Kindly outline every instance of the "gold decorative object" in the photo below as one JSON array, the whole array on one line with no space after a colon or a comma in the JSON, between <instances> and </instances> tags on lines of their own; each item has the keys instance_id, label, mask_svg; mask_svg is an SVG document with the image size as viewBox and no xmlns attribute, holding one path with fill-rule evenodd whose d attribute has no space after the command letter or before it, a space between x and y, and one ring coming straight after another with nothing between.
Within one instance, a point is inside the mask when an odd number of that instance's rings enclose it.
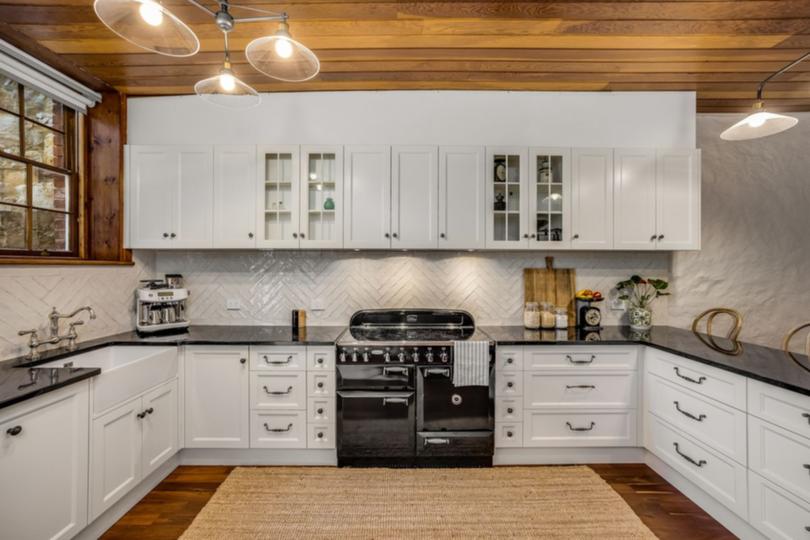
<instances>
[{"instance_id":1,"label":"gold decorative object","mask_svg":"<svg viewBox=\"0 0 810 540\"><path fill-rule=\"evenodd\" d=\"M793 337L800 331L806 328L810 328L810 322L806 322L796 327L789 332L785 337L783 341L783 349L788 355L792 356L790 349L790 343ZM808 333L805 343L805 353L810 359L810 333Z\"/></svg>"},{"instance_id":2,"label":"gold decorative object","mask_svg":"<svg viewBox=\"0 0 810 540\"><path fill-rule=\"evenodd\" d=\"M729 331L726 339L736 341L741 331L743 320L742 315L734 309L722 308L714 308L704 311L694 319L691 327L693 332L698 332L698 326L700 322L704 317L708 316L706 323L706 334L713 337L712 328L714 319L719 315L724 314L728 315L734 319L734 325Z\"/></svg>"}]
</instances>

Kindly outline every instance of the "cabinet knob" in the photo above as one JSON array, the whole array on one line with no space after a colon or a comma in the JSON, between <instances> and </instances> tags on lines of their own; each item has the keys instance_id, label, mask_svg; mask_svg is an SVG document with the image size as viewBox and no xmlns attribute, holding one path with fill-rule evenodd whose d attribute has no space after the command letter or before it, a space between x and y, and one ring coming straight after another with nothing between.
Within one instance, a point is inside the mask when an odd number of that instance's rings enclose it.
<instances>
[{"instance_id":1,"label":"cabinet knob","mask_svg":"<svg viewBox=\"0 0 810 540\"><path fill-rule=\"evenodd\" d=\"M162 236L164 237L162 238L168 238L169 236L169 234L164 232Z\"/></svg>"},{"instance_id":2,"label":"cabinet knob","mask_svg":"<svg viewBox=\"0 0 810 540\"><path fill-rule=\"evenodd\" d=\"M241 364L245 364L247 360L246 358L240 358L240 362Z\"/></svg>"},{"instance_id":3,"label":"cabinet knob","mask_svg":"<svg viewBox=\"0 0 810 540\"><path fill-rule=\"evenodd\" d=\"M170 233L170 238L176 238L176 234L174 233Z\"/></svg>"},{"instance_id":4,"label":"cabinet knob","mask_svg":"<svg viewBox=\"0 0 810 540\"><path fill-rule=\"evenodd\" d=\"M292 232L292 237L296 239L298 238L298 234L294 232L293 234Z\"/></svg>"},{"instance_id":5,"label":"cabinet knob","mask_svg":"<svg viewBox=\"0 0 810 540\"><path fill-rule=\"evenodd\" d=\"M254 235L251 231L251 233L248 233L248 237L251 239L255 238L254 237Z\"/></svg>"},{"instance_id":6,"label":"cabinet knob","mask_svg":"<svg viewBox=\"0 0 810 540\"><path fill-rule=\"evenodd\" d=\"M299 234L300 238L303 239L305 238L305 234L303 232Z\"/></svg>"},{"instance_id":7,"label":"cabinet knob","mask_svg":"<svg viewBox=\"0 0 810 540\"><path fill-rule=\"evenodd\" d=\"M507 438L512 438L513 436L513 432L511 431L507 431L506 436L507 434Z\"/></svg>"},{"instance_id":8,"label":"cabinet knob","mask_svg":"<svg viewBox=\"0 0 810 540\"><path fill-rule=\"evenodd\" d=\"M22 431L22 426L18 425L7 429L6 433L10 436L15 436L19 435Z\"/></svg>"},{"instance_id":9,"label":"cabinet knob","mask_svg":"<svg viewBox=\"0 0 810 540\"><path fill-rule=\"evenodd\" d=\"M536 237L536 233L535 235L534 233L530 235L530 238L534 239Z\"/></svg>"},{"instance_id":10,"label":"cabinet knob","mask_svg":"<svg viewBox=\"0 0 810 540\"><path fill-rule=\"evenodd\" d=\"M324 359L323 358L319 358L316 360L317 364L323 365L322 364L324 363Z\"/></svg>"},{"instance_id":11,"label":"cabinet knob","mask_svg":"<svg viewBox=\"0 0 810 540\"><path fill-rule=\"evenodd\" d=\"M513 388L514 384L514 383L510 381L510 382L507 383L507 387L509 388Z\"/></svg>"},{"instance_id":12,"label":"cabinet knob","mask_svg":"<svg viewBox=\"0 0 810 540\"><path fill-rule=\"evenodd\" d=\"M506 362L508 363L506 364L512 364L513 362L513 358L507 358Z\"/></svg>"},{"instance_id":13,"label":"cabinet knob","mask_svg":"<svg viewBox=\"0 0 810 540\"><path fill-rule=\"evenodd\" d=\"M390 234L389 233L385 233L384 236L386 238L390 238Z\"/></svg>"},{"instance_id":14,"label":"cabinet knob","mask_svg":"<svg viewBox=\"0 0 810 540\"><path fill-rule=\"evenodd\" d=\"M512 414L514 411L514 409L510 407L508 408L507 409L508 414Z\"/></svg>"},{"instance_id":15,"label":"cabinet knob","mask_svg":"<svg viewBox=\"0 0 810 540\"><path fill-rule=\"evenodd\" d=\"M444 239L445 237L446 239L446 235L445 233L441 233L440 236L440 238Z\"/></svg>"},{"instance_id":16,"label":"cabinet knob","mask_svg":"<svg viewBox=\"0 0 810 540\"><path fill-rule=\"evenodd\" d=\"M578 234L574 234L572 238L575 240L580 238L580 235Z\"/></svg>"},{"instance_id":17,"label":"cabinet knob","mask_svg":"<svg viewBox=\"0 0 810 540\"><path fill-rule=\"evenodd\" d=\"M655 241L657 237L657 235L652 235L652 238L651 236L650 241Z\"/></svg>"},{"instance_id":18,"label":"cabinet knob","mask_svg":"<svg viewBox=\"0 0 810 540\"><path fill-rule=\"evenodd\" d=\"M322 408L318 408L316 412L318 413L316 414L322 415L324 411L324 409Z\"/></svg>"},{"instance_id":19,"label":"cabinet knob","mask_svg":"<svg viewBox=\"0 0 810 540\"><path fill-rule=\"evenodd\" d=\"M529 238L529 237L528 233L524 233L523 236L523 238Z\"/></svg>"},{"instance_id":20,"label":"cabinet knob","mask_svg":"<svg viewBox=\"0 0 810 540\"><path fill-rule=\"evenodd\" d=\"M318 432L317 434L317 438L322 439L324 435L323 432Z\"/></svg>"},{"instance_id":21,"label":"cabinet knob","mask_svg":"<svg viewBox=\"0 0 810 540\"><path fill-rule=\"evenodd\" d=\"M393 233L392 236L394 238L398 238L398 234L397 233Z\"/></svg>"},{"instance_id":22,"label":"cabinet knob","mask_svg":"<svg viewBox=\"0 0 810 540\"><path fill-rule=\"evenodd\" d=\"M318 388L321 389L324 387L324 383L322 382L318 382L317 385Z\"/></svg>"},{"instance_id":23,"label":"cabinet knob","mask_svg":"<svg viewBox=\"0 0 810 540\"><path fill-rule=\"evenodd\" d=\"M658 236L658 239L659 241L664 239L664 235L662 234Z\"/></svg>"}]
</instances>

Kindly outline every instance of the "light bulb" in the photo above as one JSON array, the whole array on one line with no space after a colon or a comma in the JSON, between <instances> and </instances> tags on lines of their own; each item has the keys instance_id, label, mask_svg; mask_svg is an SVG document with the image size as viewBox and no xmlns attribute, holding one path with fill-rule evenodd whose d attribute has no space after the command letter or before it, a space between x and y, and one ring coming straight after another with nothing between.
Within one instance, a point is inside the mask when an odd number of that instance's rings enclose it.
<instances>
[{"instance_id":1,"label":"light bulb","mask_svg":"<svg viewBox=\"0 0 810 540\"><path fill-rule=\"evenodd\" d=\"M163 12L160 5L152 0L143 0L139 8L139 14L146 23L152 26L158 26L162 24L163 20Z\"/></svg>"},{"instance_id":2,"label":"light bulb","mask_svg":"<svg viewBox=\"0 0 810 540\"><path fill-rule=\"evenodd\" d=\"M288 58L292 57L293 49L292 45L286 37L278 37L275 41L275 51L278 56L282 58Z\"/></svg>"},{"instance_id":3,"label":"light bulb","mask_svg":"<svg viewBox=\"0 0 810 540\"><path fill-rule=\"evenodd\" d=\"M755 128L762 126L766 120L766 114L762 113L756 113L752 115L747 119L748 125Z\"/></svg>"},{"instance_id":4,"label":"light bulb","mask_svg":"<svg viewBox=\"0 0 810 540\"><path fill-rule=\"evenodd\" d=\"M236 85L234 76L231 73L225 72L220 74L219 79L219 83L222 89L226 91L226 92L230 92L234 90Z\"/></svg>"}]
</instances>

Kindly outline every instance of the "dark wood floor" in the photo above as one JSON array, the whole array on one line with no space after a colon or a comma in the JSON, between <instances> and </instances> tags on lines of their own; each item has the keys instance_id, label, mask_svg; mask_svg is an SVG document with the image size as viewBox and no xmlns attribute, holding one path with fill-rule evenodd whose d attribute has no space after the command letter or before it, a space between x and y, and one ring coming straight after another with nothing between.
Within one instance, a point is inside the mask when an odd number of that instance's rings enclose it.
<instances>
[{"instance_id":1,"label":"dark wood floor","mask_svg":"<svg viewBox=\"0 0 810 540\"><path fill-rule=\"evenodd\" d=\"M642 464L591 465L591 467L617 491L640 518L662 540L681 540L686 537L692 540L710 539L715 540L735 539L733 535L647 466ZM184 466L178 468L134 507L103 536L103 540L172 540L178 538L228 475L234 467L218 466L212 467Z\"/></svg>"}]
</instances>

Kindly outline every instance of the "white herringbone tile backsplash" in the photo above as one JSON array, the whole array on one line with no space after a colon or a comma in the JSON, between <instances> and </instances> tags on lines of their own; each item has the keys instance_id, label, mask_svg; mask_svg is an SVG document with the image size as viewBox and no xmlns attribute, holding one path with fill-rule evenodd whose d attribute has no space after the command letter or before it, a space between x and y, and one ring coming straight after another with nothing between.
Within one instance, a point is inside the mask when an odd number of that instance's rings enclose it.
<instances>
[{"instance_id":1,"label":"white herringbone tile backsplash","mask_svg":"<svg viewBox=\"0 0 810 540\"><path fill-rule=\"evenodd\" d=\"M195 324L289 324L291 309L302 308L308 310L308 324L345 325L354 311L361 309L396 307L433 307L466 309L474 315L478 324L522 324L523 286L522 269L528 267L544 267L546 253L351 252L345 251L301 252L284 251L198 252L159 252L156 256L156 273L182 273L191 292L189 315ZM555 252L555 266L577 268L577 288L593 288L607 293L616 282L635 273L668 278L671 256L667 253L590 252ZM666 323L666 297L655 308L657 324ZM621 313L604 309L607 324L618 324ZM237 300L242 309L231 311L226 309L227 300Z\"/></svg>"}]
</instances>

